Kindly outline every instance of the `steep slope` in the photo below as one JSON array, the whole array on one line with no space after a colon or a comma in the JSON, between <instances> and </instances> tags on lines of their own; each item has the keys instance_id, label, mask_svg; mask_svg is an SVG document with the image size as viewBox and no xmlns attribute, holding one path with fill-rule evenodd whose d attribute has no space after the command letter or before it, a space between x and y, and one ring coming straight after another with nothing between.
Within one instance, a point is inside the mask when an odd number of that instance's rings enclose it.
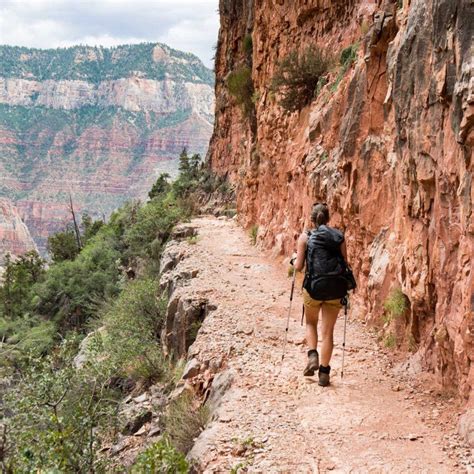
<instances>
[{"instance_id":1,"label":"steep slope","mask_svg":"<svg viewBox=\"0 0 474 474\"><path fill-rule=\"evenodd\" d=\"M345 230L350 258L360 285L355 299L357 315L381 327L385 303L396 293L404 299L406 310L391 321L386 313L384 331L386 343L413 353L410 369L432 371L447 389L455 388L466 401L474 392L474 338L472 257L474 245L472 203L474 97L472 73L473 4L467 0L342 1L220 0L221 25L216 58L216 120L209 153L210 164L217 173L228 176L237 186L239 216L244 226L259 225L259 240L277 253L289 254L293 250L298 233L307 225L311 204L318 199L329 203L334 225ZM354 53L354 63L347 62L327 73L328 84L320 88L317 98L299 112L287 113L279 106L279 97L270 87L278 62L291 52L301 52L310 45L339 54L345 49L346 58ZM246 65L251 67L254 109L245 115L228 90L228 75Z\"/></svg>"},{"instance_id":2,"label":"steep slope","mask_svg":"<svg viewBox=\"0 0 474 474\"><path fill-rule=\"evenodd\" d=\"M195 56L177 51L161 44L141 44L107 49L81 46L54 50L41 50L4 46L0 47L0 196L8 197L14 202L40 250L44 250L47 236L68 222L67 195L72 192L77 209L97 215L107 214L130 197L142 197L160 172L175 173L177 156L185 145L192 152L205 153L212 129L213 111L213 75Z\"/></svg>"}]
</instances>

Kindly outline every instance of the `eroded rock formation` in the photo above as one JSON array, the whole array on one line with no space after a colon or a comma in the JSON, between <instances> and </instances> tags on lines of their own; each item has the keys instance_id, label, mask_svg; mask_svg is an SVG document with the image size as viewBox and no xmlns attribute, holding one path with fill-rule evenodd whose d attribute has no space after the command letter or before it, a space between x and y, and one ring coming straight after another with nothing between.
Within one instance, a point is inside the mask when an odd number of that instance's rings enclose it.
<instances>
[{"instance_id":1,"label":"eroded rock formation","mask_svg":"<svg viewBox=\"0 0 474 474\"><path fill-rule=\"evenodd\" d=\"M16 256L36 248L35 244L25 224L22 220L18 211L8 199L0 199L0 259L4 257L6 253Z\"/></svg>"},{"instance_id":2,"label":"eroded rock formation","mask_svg":"<svg viewBox=\"0 0 474 474\"><path fill-rule=\"evenodd\" d=\"M212 74L195 56L177 51L160 44L143 44L113 48L78 47L54 50L39 50L4 46L0 48L0 197L7 197L13 201L40 250L45 251L48 235L62 228L71 220L68 208L68 193L72 193L78 213L87 212L97 217L106 216L126 200L132 198L143 198L160 172L176 173L178 155L185 146L192 153L205 154L212 129L214 99Z\"/></svg>"},{"instance_id":3,"label":"eroded rock formation","mask_svg":"<svg viewBox=\"0 0 474 474\"><path fill-rule=\"evenodd\" d=\"M474 10L469 0L342 1L220 0L221 26L216 57L216 120L209 153L210 166L219 174L226 175L237 186L238 212L243 226L259 225L259 241L277 253L289 255L301 230L310 224L308 219L312 202L319 200L329 203L333 224L345 230L349 255L360 285L354 300L354 314L382 327L384 304L395 289L403 293L407 307L400 320L383 330L393 331L397 347L416 354L420 368L435 372L446 388L455 388L462 397L474 404L474 339L472 258L474 239L472 203L474 96L472 71ZM340 54L348 46L358 53L349 68L336 67L328 73L328 81L310 105L297 112L287 113L279 106L279 96L270 89L277 63L292 51L300 52L311 45ZM246 117L227 89L228 74L245 64L251 64L254 110ZM248 53L249 36L252 40L251 58Z\"/></svg>"}]
</instances>

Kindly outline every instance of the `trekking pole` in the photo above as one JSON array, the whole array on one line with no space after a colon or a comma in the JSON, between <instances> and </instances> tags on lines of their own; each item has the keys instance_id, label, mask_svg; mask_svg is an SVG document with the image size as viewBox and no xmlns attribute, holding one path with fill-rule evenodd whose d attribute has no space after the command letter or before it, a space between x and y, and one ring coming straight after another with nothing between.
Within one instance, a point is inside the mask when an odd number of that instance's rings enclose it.
<instances>
[{"instance_id":1,"label":"trekking pole","mask_svg":"<svg viewBox=\"0 0 474 474\"><path fill-rule=\"evenodd\" d=\"M280 368L280 373L281 371L283 362L285 354L287 342L289 329L289 323L291 311L293 297L295 282L296 274L296 270L297 269L293 268L293 274L291 290L290 297L290 301L288 313L287 318L287 322L285 332L285 339L282 354Z\"/></svg>"},{"instance_id":2,"label":"trekking pole","mask_svg":"<svg viewBox=\"0 0 474 474\"><path fill-rule=\"evenodd\" d=\"M345 351L346 333L347 316L348 308L348 296L347 296L343 298L344 310L344 321L343 342L343 346L342 360L341 375L341 379L343 378L344 364Z\"/></svg>"}]
</instances>

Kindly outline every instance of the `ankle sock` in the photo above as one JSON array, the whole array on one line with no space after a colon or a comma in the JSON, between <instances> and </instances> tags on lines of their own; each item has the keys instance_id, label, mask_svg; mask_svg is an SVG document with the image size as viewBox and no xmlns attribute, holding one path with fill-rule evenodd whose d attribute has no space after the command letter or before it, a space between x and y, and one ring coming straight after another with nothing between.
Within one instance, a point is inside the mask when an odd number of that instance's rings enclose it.
<instances>
[{"instance_id":1,"label":"ankle sock","mask_svg":"<svg viewBox=\"0 0 474 474\"><path fill-rule=\"evenodd\" d=\"M331 369L331 367L330 366L326 366L320 365L319 370L322 374L323 373L329 374Z\"/></svg>"},{"instance_id":2,"label":"ankle sock","mask_svg":"<svg viewBox=\"0 0 474 474\"><path fill-rule=\"evenodd\" d=\"M309 357L314 354L314 355L318 355L318 353L316 349L313 349L309 350L307 354L308 356Z\"/></svg>"}]
</instances>

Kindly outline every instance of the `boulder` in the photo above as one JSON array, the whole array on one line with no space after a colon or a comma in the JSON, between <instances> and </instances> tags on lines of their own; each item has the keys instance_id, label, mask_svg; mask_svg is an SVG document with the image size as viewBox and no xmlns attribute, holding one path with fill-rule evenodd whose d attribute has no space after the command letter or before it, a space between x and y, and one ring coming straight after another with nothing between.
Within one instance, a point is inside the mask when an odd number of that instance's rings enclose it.
<instances>
[{"instance_id":1,"label":"boulder","mask_svg":"<svg viewBox=\"0 0 474 474\"><path fill-rule=\"evenodd\" d=\"M474 409L469 409L460 417L458 425L458 433L466 442L471 448L474 448Z\"/></svg>"},{"instance_id":2,"label":"boulder","mask_svg":"<svg viewBox=\"0 0 474 474\"><path fill-rule=\"evenodd\" d=\"M183 379L188 379L194 377L199 374L201 366L199 362L196 358L192 358L194 359L189 360L186 365L182 376Z\"/></svg>"}]
</instances>

